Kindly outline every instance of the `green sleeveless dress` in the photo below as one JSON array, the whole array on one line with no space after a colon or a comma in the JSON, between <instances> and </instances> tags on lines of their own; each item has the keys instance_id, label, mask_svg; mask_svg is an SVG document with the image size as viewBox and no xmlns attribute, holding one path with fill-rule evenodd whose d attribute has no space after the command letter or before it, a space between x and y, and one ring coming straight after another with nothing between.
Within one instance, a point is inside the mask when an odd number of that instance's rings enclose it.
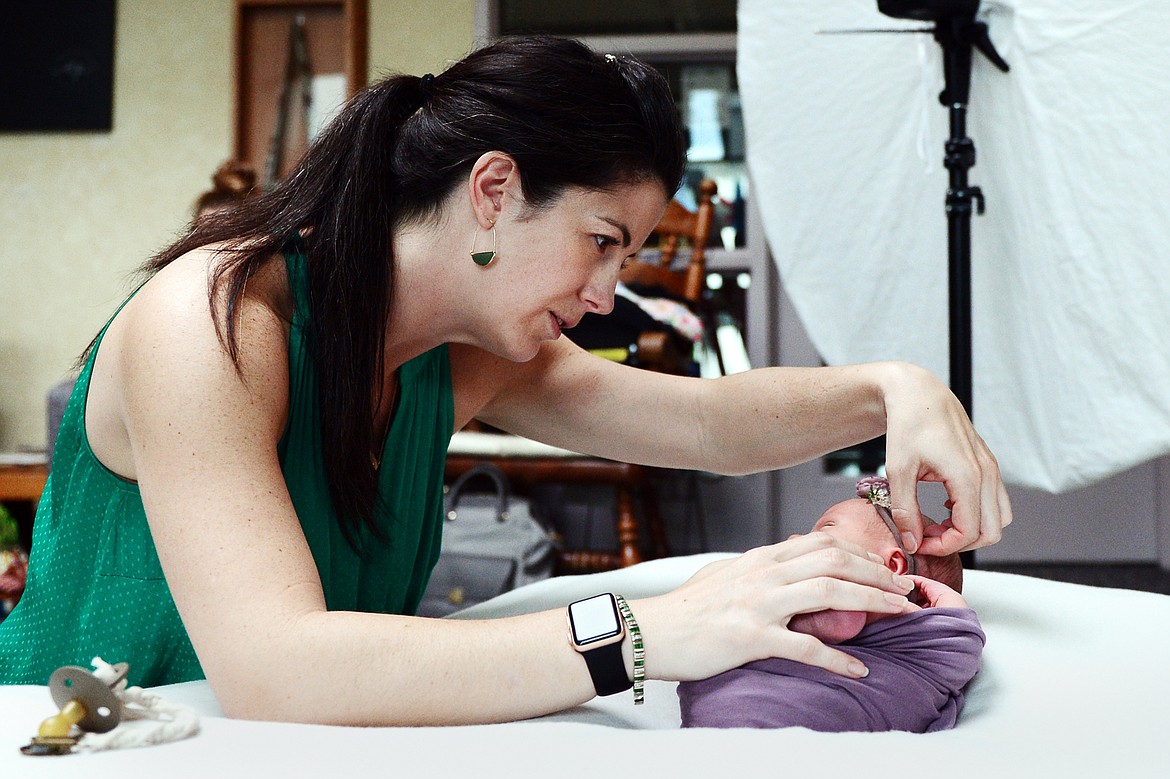
<instances>
[{"instance_id":1,"label":"green sleeveless dress","mask_svg":"<svg viewBox=\"0 0 1170 779\"><path fill-rule=\"evenodd\" d=\"M0 682L45 684L53 671L64 664L88 667L94 655L112 662L129 662L131 683L148 687L205 677L172 599L150 533L138 487L105 469L94 456L85 434L85 404L92 368L104 328L80 375L60 427L51 473L36 514L27 589L17 607L0 625ZM447 446L453 431L453 398L447 346L439 346L400 367L398 405L387 437L379 474L380 512L376 519L388 540L384 543L365 530L359 534L361 553L355 552L341 533L331 505L321 455L316 369L312 359L305 258L295 246L284 252L296 304L289 345L290 384L289 418L278 449L285 481L319 572L329 610L413 614L441 549L442 481ZM208 569L219 564L209 558Z\"/></svg>"}]
</instances>

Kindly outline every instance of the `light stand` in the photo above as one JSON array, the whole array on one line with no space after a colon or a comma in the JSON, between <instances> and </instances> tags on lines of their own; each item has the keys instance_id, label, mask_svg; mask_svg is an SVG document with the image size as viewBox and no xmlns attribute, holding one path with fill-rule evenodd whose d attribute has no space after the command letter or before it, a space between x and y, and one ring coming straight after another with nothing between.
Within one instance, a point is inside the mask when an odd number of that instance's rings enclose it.
<instances>
[{"instance_id":1,"label":"light stand","mask_svg":"<svg viewBox=\"0 0 1170 779\"><path fill-rule=\"evenodd\" d=\"M878 11L891 17L933 22L933 27L921 31L931 33L943 50L945 86L939 97L943 106L949 108L950 134L945 146L944 164L950 174L945 203L948 225L949 370L950 387L969 415L973 416L971 282L971 218L973 205L981 215L985 206L982 190L968 183L968 173L976 160L974 142L966 135L966 116L974 49L979 49L1000 71L1009 72L1009 67L993 46L986 23L975 20L980 0L877 0ZM974 553L966 552L961 555L964 566L974 568Z\"/></svg>"},{"instance_id":2,"label":"light stand","mask_svg":"<svg viewBox=\"0 0 1170 779\"><path fill-rule=\"evenodd\" d=\"M966 135L966 116L974 49L979 49L1000 71L1009 72L1009 67L993 46L986 23L974 20L980 0L878 0L878 10L888 16L934 22L934 26L921 32L931 32L943 50L945 86L939 97L941 104L949 109L950 134L945 146L944 164L950 174L945 204L948 222L949 352L950 387L970 416L973 410L972 389L971 260L971 217L974 206L981 215L986 204L981 189L968 183L968 171L976 164L975 143Z\"/></svg>"}]
</instances>

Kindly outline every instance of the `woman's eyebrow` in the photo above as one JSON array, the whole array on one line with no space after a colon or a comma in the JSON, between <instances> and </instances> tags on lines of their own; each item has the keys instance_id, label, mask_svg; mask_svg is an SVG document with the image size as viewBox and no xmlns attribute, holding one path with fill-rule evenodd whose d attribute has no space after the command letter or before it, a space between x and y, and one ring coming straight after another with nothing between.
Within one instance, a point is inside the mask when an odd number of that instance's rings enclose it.
<instances>
[{"instance_id":1,"label":"woman's eyebrow","mask_svg":"<svg viewBox=\"0 0 1170 779\"><path fill-rule=\"evenodd\" d=\"M623 238L622 246L627 248L631 243L631 238L629 230L625 224L605 216L597 215L600 220L604 221L620 230Z\"/></svg>"}]
</instances>

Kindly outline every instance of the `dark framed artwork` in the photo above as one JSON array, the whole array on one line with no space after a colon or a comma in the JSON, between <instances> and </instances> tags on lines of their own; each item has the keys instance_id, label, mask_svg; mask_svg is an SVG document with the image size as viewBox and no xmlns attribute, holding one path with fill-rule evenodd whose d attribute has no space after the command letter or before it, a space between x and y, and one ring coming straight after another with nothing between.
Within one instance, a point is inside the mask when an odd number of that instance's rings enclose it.
<instances>
[{"instance_id":1,"label":"dark framed artwork","mask_svg":"<svg viewBox=\"0 0 1170 779\"><path fill-rule=\"evenodd\" d=\"M110 131L113 123L114 60L116 0L11 0L0 5L0 119L0 131Z\"/></svg>"}]
</instances>

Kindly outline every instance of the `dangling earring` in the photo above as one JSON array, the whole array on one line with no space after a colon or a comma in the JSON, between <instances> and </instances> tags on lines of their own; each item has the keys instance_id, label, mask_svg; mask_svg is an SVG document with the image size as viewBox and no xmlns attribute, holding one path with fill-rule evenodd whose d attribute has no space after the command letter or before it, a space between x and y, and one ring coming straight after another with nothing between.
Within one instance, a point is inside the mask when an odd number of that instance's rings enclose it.
<instances>
[{"instance_id":1,"label":"dangling earring","mask_svg":"<svg viewBox=\"0 0 1170 779\"><path fill-rule=\"evenodd\" d=\"M476 238L478 237L478 225L473 235L472 248L470 252L471 257L474 262L481 267L485 267L491 264L496 257L498 245L498 240L495 229L495 224L493 220L490 227L493 240L493 248L489 251L475 251Z\"/></svg>"}]
</instances>

